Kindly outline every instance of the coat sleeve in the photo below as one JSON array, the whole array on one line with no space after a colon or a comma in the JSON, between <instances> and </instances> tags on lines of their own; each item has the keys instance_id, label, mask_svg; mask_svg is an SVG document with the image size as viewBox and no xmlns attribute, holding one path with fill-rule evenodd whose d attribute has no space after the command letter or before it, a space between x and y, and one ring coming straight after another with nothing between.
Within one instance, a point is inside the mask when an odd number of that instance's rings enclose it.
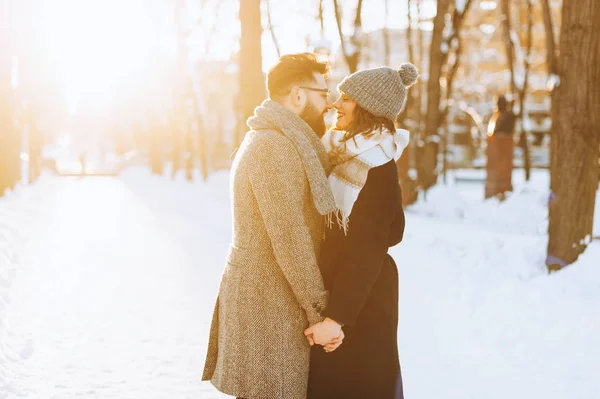
<instances>
[{"instance_id":1,"label":"coat sleeve","mask_svg":"<svg viewBox=\"0 0 600 399\"><path fill-rule=\"evenodd\" d=\"M402 203L402 194L400 186L397 187L398 198L396 203L396 207L394 220L390 227L390 231L388 239L388 247L392 247L398 244L402 241L404 233L405 227L405 216Z\"/></svg>"},{"instance_id":2,"label":"coat sleeve","mask_svg":"<svg viewBox=\"0 0 600 399\"><path fill-rule=\"evenodd\" d=\"M396 196L394 192L386 192L385 187L394 182L379 172L371 170L367 182L361 191L350 216L347 236L343 247L336 262L338 264L330 291L329 303L324 315L340 323L350 326L355 325L358 317L380 272L388 250L388 243L391 226L394 220L396 205Z\"/></svg>"},{"instance_id":3,"label":"coat sleeve","mask_svg":"<svg viewBox=\"0 0 600 399\"><path fill-rule=\"evenodd\" d=\"M257 163L250 166L248 172L249 180L278 264L290 285L298 302L305 312L311 325L322 320L321 313L327 302L327 294L317 262L313 241L302 211L305 205L303 200L306 178L302 162L292 143L285 137L281 136L272 141L262 140L257 142L252 154Z\"/></svg>"}]
</instances>

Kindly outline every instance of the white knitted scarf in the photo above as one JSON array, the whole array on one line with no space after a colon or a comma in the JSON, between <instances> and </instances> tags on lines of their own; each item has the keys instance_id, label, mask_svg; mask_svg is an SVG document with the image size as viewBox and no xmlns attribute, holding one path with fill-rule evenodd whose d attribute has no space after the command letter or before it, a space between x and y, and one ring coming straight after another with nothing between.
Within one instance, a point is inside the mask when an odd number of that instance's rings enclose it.
<instances>
[{"instance_id":1,"label":"white knitted scarf","mask_svg":"<svg viewBox=\"0 0 600 399\"><path fill-rule=\"evenodd\" d=\"M385 129L367 134L359 134L348 140L343 140L344 132L333 130L326 133L322 139L323 144L328 153L333 169L328 179L335 200L338 223L346 235L349 227L349 219L353 206L366 182L369 170L374 167L380 166L393 159L397 161L409 142L409 132L398 128L394 134Z\"/></svg>"}]
</instances>

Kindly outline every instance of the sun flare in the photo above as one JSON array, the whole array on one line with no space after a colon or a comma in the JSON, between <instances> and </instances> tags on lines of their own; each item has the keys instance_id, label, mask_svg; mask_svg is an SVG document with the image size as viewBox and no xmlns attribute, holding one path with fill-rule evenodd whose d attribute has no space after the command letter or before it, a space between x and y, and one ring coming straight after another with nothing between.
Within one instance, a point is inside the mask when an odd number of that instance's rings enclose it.
<instances>
[{"instance_id":1,"label":"sun flare","mask_svg":"<svg viewBox=\"0 0 600 399\"><path fill-rule=\"evenodd\" d=\"M84 101L105 102L118 95L137 90L147 84L151 75L158 73L157 55L164 53L161 38L161 27L155 17L156 9L148 6L147 2L139 0L120 1L116 0L59 0L51 2L44 2L37 13L37 45L43 50L42 59L46 67L55 73L55 77L59 82L71 113L76 111L78 103Z\"/></svg>"}]
</instances>

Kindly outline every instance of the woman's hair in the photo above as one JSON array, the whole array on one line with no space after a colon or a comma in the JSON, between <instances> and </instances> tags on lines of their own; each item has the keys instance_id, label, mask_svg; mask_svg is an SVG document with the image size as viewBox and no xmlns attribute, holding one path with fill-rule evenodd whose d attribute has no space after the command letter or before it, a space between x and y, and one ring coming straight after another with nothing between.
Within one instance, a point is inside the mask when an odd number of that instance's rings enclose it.
<instances>
[{"instance_id":1,"label":"woman's hair","mask_svg":"<svg viewBox=\"0 0 600 399\"><path fill-rule=\"evenodd\" d=\"M353 120L351 125L345 132L344 139L348 140L359 134L366 134L383 128L393 133L396 129L393 121L383 116L376 116L364 109L357 103L353 113Z\"/></svg>"}]
</instances>

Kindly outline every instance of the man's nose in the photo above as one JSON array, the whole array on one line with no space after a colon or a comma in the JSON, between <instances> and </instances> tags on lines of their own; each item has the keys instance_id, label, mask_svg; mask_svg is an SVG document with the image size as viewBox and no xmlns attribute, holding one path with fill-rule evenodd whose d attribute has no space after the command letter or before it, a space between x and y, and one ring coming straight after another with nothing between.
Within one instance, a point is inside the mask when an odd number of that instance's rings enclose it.
<instances>
[{"instance_id":1,"label":"man's nose","mask_svg":"<svg viewBox=\"0 0 600 399\"><path fill-rule=\"evenodd\" d=\"M333 102L332 102L330 97L328 97L326 103L326 109L329 110L333 109L334 107Z\"/></svg>"}]
</instances>

